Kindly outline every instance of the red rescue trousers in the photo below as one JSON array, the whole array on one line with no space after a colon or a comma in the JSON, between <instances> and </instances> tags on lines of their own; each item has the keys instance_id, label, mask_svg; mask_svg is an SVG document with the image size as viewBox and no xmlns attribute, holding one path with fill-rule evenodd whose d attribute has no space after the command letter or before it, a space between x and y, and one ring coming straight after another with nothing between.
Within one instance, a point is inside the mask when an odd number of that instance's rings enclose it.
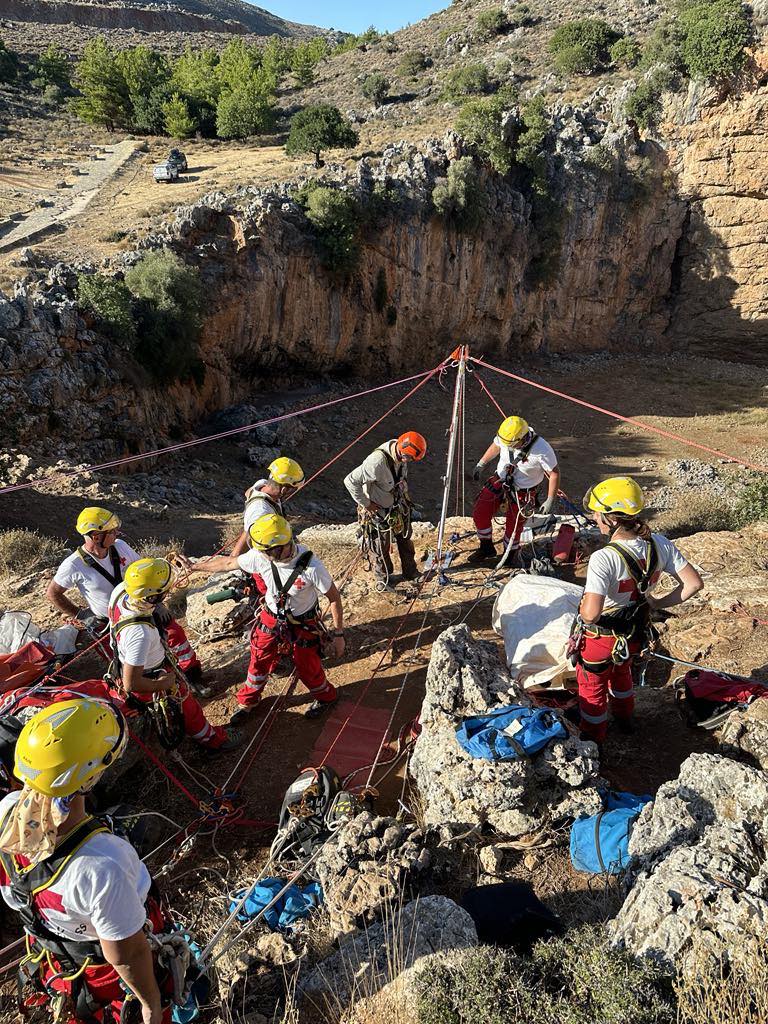
<instances>
[{"instance_id":1,"label":"red rescue trousers","mask_svg":"<svg viewBox=\"0 0 768 1024\"><path fill-rule=\"evenodd\" d=\"M580 657L587 665L580 660L576 668L580 714L580 727L584 737L602 743L607 733L608 704L614 717L628 719L634 712L634 688L632 670L634 658L641 650L641 643L629 643L630 658L618 665L612 662L602 671L590 671L589 664L598 664L610 660L615 641L614 636L599 636L586 631L583 645L580 651Z\"/></svg>"},{"instance_id":2,"label":"red rescue trousers","mask_svg":"<svg viewBox=\"0 0 768 1024\"><path fill-rule=\"evenodd\" d=\"M477 497L472 514L478 537L482 541L492 541L493 519L505 498L505 491L498 476L494 474L489 479ZM509 507L506 514L504 541L505 546L512 540L512 549L520 547L520 539L527 517L519 511L532 506L536 499L538 487L516 491L517 501L514 500L514 494L510 494Z\"/></svg>"},{"instance_id":3,"label":"red rescue trousers","mask_svg":"<svg viewBox=\"0 0 768 1024\"><path fill-rule=\"evenodd\" d=\"M195 651L192 647L183 627L174 619L164 628L166 641L171 651L179 663L180 668L185 672L194 666L200 664Z\"/></svg>"},{"instance_id":4,"label":"red rescue trousers","mask_svg":"<svg viewBox=\"0 0 768 1024\"><path fill-rule=\"evenodd\" d=\"M313 698L321 702L330 702L336 699L336 690L327 679L321 662L319 650L320 643L317 631L309 625L317 620L308 620L306 629L302 625L288 624L288 637L284 639L278 635L276 616L265 606L261 611L251 633L251 651L247 682L241 686L236 695L238 702L244 706L250 706L258 702L271 672L274 670L286 648L290 653L299 678L309 691Z\"/></svg>"}]
</instances>

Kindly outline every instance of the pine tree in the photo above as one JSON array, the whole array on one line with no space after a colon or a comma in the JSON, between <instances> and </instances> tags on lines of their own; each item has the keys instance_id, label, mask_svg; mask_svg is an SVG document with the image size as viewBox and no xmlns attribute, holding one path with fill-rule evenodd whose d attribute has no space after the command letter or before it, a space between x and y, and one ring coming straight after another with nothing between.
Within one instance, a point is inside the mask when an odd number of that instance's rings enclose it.
<instances>
[{"instance_id":1,"label":"pine tree","mask_svg":"<svg viewBox=\"0 0 768 1024\"><path fill-rule=\"evenodd\" d=\"M221 138L231 138L244 139L250 136L262 134L272 128L273 118L270 103L271 94L265 92L261 83L256 76L252 76L235 89L224 93L219 100L216 119L217 135Z\"/></svg>"},{"instance_id":2,"label":"pine tree","mask_svg":"<svg viewBox=\"0 0 768 1024\"><path fill-rule=\"evenodd\" d=\"M196 121L191 114L187 102L175 92L162 106L163 118L166 131L173 137L181 139L187 138L194 134L198 126Z\"/></svg>"},{"instance_id":3,"label":"pine tree","mask_svg":"<svg viewBox=\"0 0 768 1024\"><path fill-rule=\"evenodd\" d=\"M111 132L116 127L125 127L129 124L131 111L128 89L114 52L100 36L86 43L82 58L76 66L74 82L81 95L74 101L74 109L81 118L91 123L103 125Z\"/></svg>"}]
</instances>

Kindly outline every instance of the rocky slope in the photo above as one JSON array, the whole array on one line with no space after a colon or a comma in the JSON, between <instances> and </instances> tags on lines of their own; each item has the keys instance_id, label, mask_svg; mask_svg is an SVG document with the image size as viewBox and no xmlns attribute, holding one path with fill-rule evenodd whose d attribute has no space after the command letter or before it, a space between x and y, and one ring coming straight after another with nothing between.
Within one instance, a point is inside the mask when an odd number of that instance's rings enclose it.
<instances>
[{"instance_id":1,"label":"rocky slope","mask_svg":"<svg viewBox=\"0 0 768 1024\"><path fill-rule=\"evenodd\" d=\"M252 33L265 36L274 34L287 36L304 34L310 31L309 27L286 21L261 8L239 0L214 0L204 3L199 0L176 0L172 3L161 3L156 0L143 0L137 3L125 0L4 0L0 14L11 21L40 24L67 24L109 31L130 29L153 33L160 32L219 32L239 34Z\"/></svg>"}]
</instances>

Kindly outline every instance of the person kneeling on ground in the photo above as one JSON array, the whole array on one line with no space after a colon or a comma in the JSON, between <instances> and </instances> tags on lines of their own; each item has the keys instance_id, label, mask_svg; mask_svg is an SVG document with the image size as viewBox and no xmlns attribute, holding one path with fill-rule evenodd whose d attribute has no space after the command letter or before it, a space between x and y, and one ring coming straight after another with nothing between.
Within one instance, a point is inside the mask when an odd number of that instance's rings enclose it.
<instances>
[{"instance_id":1,"label":"person kneeling on ground","mask_svg":"<svg viewBox=\"0 0 768 1024\"><path fill-rule=\"evenodd\" d=\"M584 499L584 510L593 514L601 534L610 537L610 542L589 557L586 582L572 641L575 652L582 737L601 743L606 737L609 701L618 726L625 732L633 732L634 694L632 667L634 659L647 645L650 629L650 611L675 606L689 599L703 587L702 579L673 543L661 534L653 533L641 516L645 503L642 489L631 477L617 477L604 480L590 489ZM678 587L657 600L649 594L664 571L675 578Z\"/></svg>"},{"instance_id":2,"label":"person kneeling on ground","mask_svg":"<svg viewBox=\"0 0 768 1024\"><path fill-rule=\"evenodd\" d=\"M412 540L411 503L408 490L407 475L408 463L421 461L427 453L427 443L423 435L415 431L408 431L379 446L355 469L344 479L344 485L360 510L364 529L368 520L371 527L371 548L374 559L374 569L377 580L387 582L394 571L391 556L392 539L396 542L404 580L414 580L418 575L414 545Z\"/></svg>"},{"instance_id":3,"label":"person kneeling on ground","mask_svg":"<svg viewBox=\"0 0 768 1024\"><path fill-rule=\"evenodd\" d=\"M79 515L75 529L83 538L83 543L62 562L45 594L49 602L77 625L83 624L100 633L108 625L108 604L114 588L122 582L127 567L138 560L141 556L117 535L122 525L119 517L107 509L99 507L86 507ZM202 680L202 668L184 630L163 605L158 603L153 610L154 616L163 628L170 649L191 684L195 686ZM89 614L83 615L83 610L66 598L66 591L76 587L87 603Z\"/></svg>"},{"instance_id":4,"label":"person kneeling on ground","mask_svg":"<svg viewBox=\"0 0 768 1024\"><path fill-rule=\"evenodd\" d=\"M112 646L119 660L121 687L125 694L149 702L154 694L171 693L171 698L180 700L186 734L207 750L218 752L230 750L239 745L244 736L237 730L209 724L198 700L192 695L183 677L170 670L161 632L154 619L154 610L172 586L174 575L172 565L163 558L145 558L132 563L125 572L125 581L116 587L110 599L108 610Z\"/></svg>"},{"instance_id":5,"label":"person kneeling on ground","mask_svg":"<svg viewBox=\"0 0 768 1024\"><path fill-rule=\"evenodd\" d=\"M173 929L153 894L151 877L130 843L112 833L105 823L85 812L85 795L123 752L127 737L126 724L118 709L103 700L77 699L54 704L37 712L25 725L16 744L14 773L24 786L0 801L0 891L6 904L19 914L27 937L29 955L23 959L19 970L19 996L21 1008L48 1003L59 1024L89 1024L120 1019L128 990L139 1003L143 1024L169 1024L171 1015L169 979L158 982L159 970L145 930L148 920L156 936Z\"/></svg>"},{"instance_id":6,"label":"person kneeling on ground","mask_svg":"<svg viewBox=\"0 0 768 1024\"><path fill-rule=\"evenodd\" d=\"M274 514L261 516L249 529L251 549L237 557L217 556L189 565L190 571L213 573L239 569L261 576L266 586L265 602L251 633L251 653L247 682L237 691L237 700L245 710L258 704L270 673L276 668L282 654L290 652L298 677L314 699L305 714L309 719L318 717L337 700L337 692L327 678L321 662L321 640L324 629L321 624L318 603L319 595L324 595L329 601L333 625L333 657L342 658L345 649L341 595L325 565L304 546L294 542L291 527L284 518Z\"/></svg>"},{"instance_id":7,"label":"person kneeling on ground","mask_svg":"<svg viewBox=\"0 0 768 1024\"><path fill-rule=\"evenodd\" d=\"M520 538L526 522L536 510L539 486L548 475L547 497L538 510L548 516L554 507L560 482L560 472L556 455L548 442L537 435L525 420L518 416L510 416L503 421L493 442L476 465L472 475L472 479L479 482L483 468L495 457L499 456L496 473L490 476L476 500L472 513L480 546L468 557L471 564L495 558L497 553L492 537L494 517L506 500L507 504L504 539L504 560L501 565L511 568L521 567Z\"/></svg>"},{"instance_id":8,"label":"person kneeling on ground","mask_svg":"<svg viewBox=\"0 0 768 1024\"><path fill-rule=\"evenodd\" d=\"M295 460L285 457L279 457L271 463L268 469L268 478L258 480L245 493L246 500L244 510L244 528L230 554L235 557L247 550L249 545L249 529L261 516L272 513L277 515L284 516L283 502L295 494L304 482L305 476L301 467Z\"/></svg>"}]
</instances>

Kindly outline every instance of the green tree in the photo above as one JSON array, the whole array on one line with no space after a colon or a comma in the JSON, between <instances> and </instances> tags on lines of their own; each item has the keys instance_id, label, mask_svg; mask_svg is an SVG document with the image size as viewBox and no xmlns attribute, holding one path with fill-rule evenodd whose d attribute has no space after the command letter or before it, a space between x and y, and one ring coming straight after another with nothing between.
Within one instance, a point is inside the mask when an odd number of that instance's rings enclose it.
<instances>
[{"instance_id":1,"label":"green tree","mask_svg":"<svg viewBox=\"0 0 768 1024\"><path fill-rule=\"evenodd\" d=\"M81 60L76 65L74 83L81 95L72 103L75 111L82 119L90 123L104 125L110 132L116 127L126 127L130 123L131 105L127 86L115 54L102 37L98 36L86 43Z\"/></svg>"},{"instance_id":2,"label":"green tree","mask_svg":"<svg viewBox=\"0 0 768 1024\"><path fill-rule=\"evenodd\" d=\"M291 43L282 37L274 35L269 38L261 53L262 67L264 71L272 80L272 90L276 89L278 84L291 70L293 55L293 48Z\"/></svg>"},{"instance_id":3,"label":"green tree","mask_svg":"<svg viewBox=\"0 0 768 1024\"><path fill-rule=\"evenodd\" d=\"M217 106L217 135L221 138L229 138L244 139L250 136L263 134L273 127L273 115L269 95L264 92L261 84L253 74L234 90L222 93Z\"/></svg>"},{"instance_id":4,"label":"green tree","mask_svg":"<svg viewBox=\"0 0 768 1024\"><path fill-rule=\"evenodd\" d=\"M219 59L215 51L207 48L195 50L188 44L183 53L174 63L171 84L172 91L187 99L200 115L200 109L207 108L210 117L215 110L221 87L217 71Z\"/></svg>"},{"instance_id":5,"label":"green tree","mask_svg":"<svg viewBox=\"0 0 768 1024\"><path fill-rule=\"evenodd\" d=\"M169 99L162 103L161 107L164 127L167 133L175 138L182 139L191 137L196 131L198 126L196 120L191 114L187 102L175 92Z\"/></svg>"},{"instance_id":6,"label":"green tree","mask_svg":"<svg viewBox=\"0 0 768 1024\"><path fill-rule=\"evenodd\" d=\"M9 84L16 80L18 72L18 59L15 53L7 49L4 41L0 38L0 84Z\"/></svg>"},{"instance_id":7,"label":"green tree","mask_svg":"<svg viewBox=\"0 0 768 1024\"><path fill-rule=\"evenodd\" d=\"M249 46L240 38L235 38L228 43L221 53L216 70L218 80L221 90L234 90L250 79L253 74L261 65L261 52L257 47Z\"/></svg>"},{"instance_id":8,"label":"green tree","mask_svg":"<svg viewBox=\"0 0 768 1024\"><path fill-rule=\"evenodd\" d=\"M141 45L119 52L115 58L126 85L132 112L132 128L137 131L155 132L162 130L162 103L169 98L170 88L171 69L168 61L164 55L145 46Z\"/></svg>"},{"instance_id":9,"label":"green tree","mask_svg":"<svg viewBox=\"0 0 768 1024\"><path fill-rule=\"evenodd\" d=\"M633 68L639 63L642 51L640 46L635 38L628 36L624 36L611 45L609 52L610 59L612 63L625 68Z\"/></svg>"},{"instance_id":10,"label":"green tree","mask_svg":"<svg viewBox=\"0 0 768 1024\"><path fill-rule=\"evenodd\" d=\"M314 83L316 62L312 53L306 44L301 44L295 48L292 60L291 70L297 85L301 88L305 88L310 86Z\"/></svg>"},{"instance_id":11,"label":"green tree","mask_svg":"<svg viewBox=\"0 0 768 1024\"><path fill-rule=\"evenodd\" d=\"M550 129L550 122L544 98L540 95L533 98L522 111L521 119L524 127L518 138L516 146L516 161L531 171L534 191L542 195L548 195L545 148L546 139Z\"/></svg>"},{"instance_id":12,"label":"green tree","mask_svg":"<svg viewBox=\"0 0 768 1024\"><path fill-rule=\"evenodd\" d=\"M490 162L498 173L505 174L511 169L514 161L514 150L504 131L503 122L504 115L516 101L516 96L513 90L506 88L494 96L467 101L462 107L455 124L456 131L469 143L475 147L479 155Z\"/></svg>"},{"instance_id":13,"label":"green tree","mask_svg":"<svg viewBox=\"0 0 768 1024\"><path fill-rule=\"evenodd\" d=\"M169 83L160 83L147 94L138 94L133 101L132 127L135 132L142 134L158 135L165 134L167 130L164 107L170 101L172 96Z\"/></svg>"},{"instance_id":14,"label":"green tree","mask_svg":"<svg viewBox=\"0 0 768 1024\"><path fill-rule=\"evenodd\" d=\"M38 87L42 89L52 85L64 91L71 87L69 61L64 51L54 44L50 44L34 65L33 72L36 84L40 83Z\"/></svg>"},{"instance_id":15,"label":"green tree","mask_svg":"<svg viewBox=\"0 0 768 1024\"><path fill-rule=\"evenodd\" d=\"M554 55L557 68L563 73L571 73L590 74L605 67L609 60L609 47L621 36L602 19L584 18L565 23L556 29L549 43L549 51Z\"/></svg>"},{"instance_id":16,"label":"green tree","mask_svg":"<svg viewBox=\"0 0 768 1024\"><path fill-rule=\"evenodd\" d=\"M133 314L131 293L125 284L117 279L96 273L78 275L77 298L79 307L93 315L104 333L114 341L126 348L132 348L136 338L136 327Z\"/></svg>"},{"instance_id":17,"label":"green tree","mask_svg":"<svg viewBox=\"0 0 768 1024\"><path fill-rule=\"evenodd\" d=\"M624 113L627 119L634 122L642 129L646 131L651 130L656 127L662 112L662 91L656 79L652 77L638 82L637 87L628 97L624 106Z\"/></svg>"},{"instance_id":18,"label":"green tree","mask_svg":"<svg viewBox=\"0 0 768 1024\"><path fill-rule=\"evenodd\" d=\"M458 230L472 232L479 227L487 213L487 199L476 167L471 157L463 157L449 164L447 179L439 182L432 191L432 201L438 213L455 224Z\"/></svg>"},{"instance_id":19,"label":"green tree","mask_svg":"<svg viewBox=\"0 0 768 1024\"><path fill-rule=\"evenodd\" d=\"M324 104L306 108L295 115L291 121L289 136L285 148L286 154L290 156L306 153L314 154L316 167L323 166L319 155L323 149L349 147L356 145L359 140L359 136L344 118L338 108Z\"/></svg>"},{"instance_id":20,"label":"green tree","mask_svg":"<svg viewBox=\"0 0 768 1024\"><path fill-rule=\"evenodd\" d=\"M486 66L478 61L454 68L447 76L444 87L444 97L454 102L459 101L468 96L481 94L487 91L489 86L489 76Z\"/></svg>"},{"instance_id":21,"label":"green tree","mask_svg":"<svg viewBox=\"0 0 768 1024\"><path fill-rule=\"evenodd\" d=\"M687 73L694 79L721 79L731 77L740 71L745 61L745 48L751 40L752 35L751 24L740 0L711 0L705 3L700 0L689 0L683 7L678 18L678 24L681 35L681 56Z\"/></svg>"},{"instance_id":22,"label":"green tree","mask_svg":"<svg viewBox=\"0 0 768 1024\"><path fill-rule=\"evenodd\" d=\"M362 83L361 91L365 98L371 100L376 107L381 106L388 95L390 87L390 81L380 72L375 72L366 75Z\"/></svg>"}]
</instances>

